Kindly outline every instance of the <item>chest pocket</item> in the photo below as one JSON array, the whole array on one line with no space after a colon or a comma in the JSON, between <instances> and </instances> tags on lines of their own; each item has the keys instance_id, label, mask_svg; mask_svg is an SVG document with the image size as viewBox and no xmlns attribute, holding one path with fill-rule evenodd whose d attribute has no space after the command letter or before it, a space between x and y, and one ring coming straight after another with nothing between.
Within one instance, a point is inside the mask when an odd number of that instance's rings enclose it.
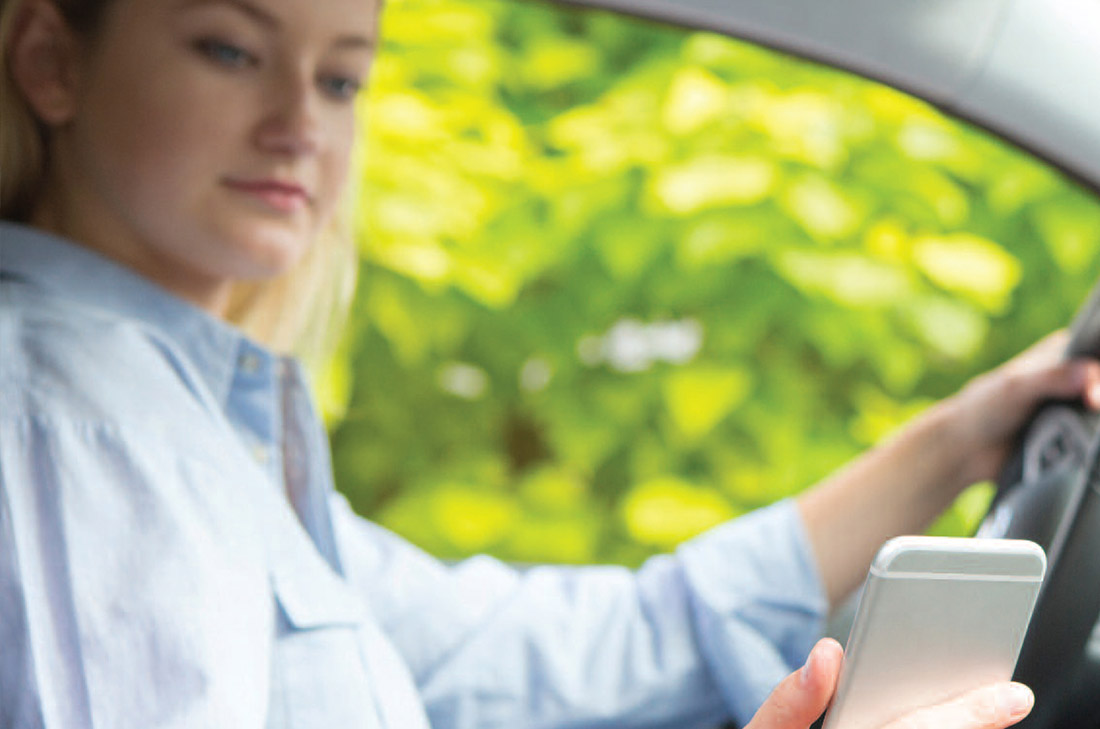
<instances>
[{"instance_id":1,"label":"chest pocket","mask_svg":"<svg viewBox=\"0 0 1100 729\"><path fill-rule=\"evenodd\" d=\"M380 724L360 646L361 632L368 617L366 608L313 549L300 549L292 560L286 554L272 563L270 575L276 613L276 632L272 657L268 729L330 729L334 727L353 729L379 729Z\"/></svg>"}]
</instances>

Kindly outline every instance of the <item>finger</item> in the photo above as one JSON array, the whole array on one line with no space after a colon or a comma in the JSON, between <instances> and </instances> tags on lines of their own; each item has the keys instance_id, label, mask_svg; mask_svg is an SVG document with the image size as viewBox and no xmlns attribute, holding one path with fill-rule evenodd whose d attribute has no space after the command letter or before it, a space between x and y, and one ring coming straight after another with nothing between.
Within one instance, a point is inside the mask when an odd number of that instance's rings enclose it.
<instances>
[{"instance_id":1,"label":"finger","mask_svg":"<svg viewBox=\"0 0 1100 729\"><path fill-rule=\"evenodd\" d=\"M972 691L944 704L915 712L890 724L886 729L1002 729L1017 723L1029 714L1034 703L1034 697L1030 689L1019 683L1004 683Z\"/></svg>"},{"instance_id":2,"label":"finger","mask_svg":"<svg viewBox=\"0 0 1100 729\"><path fill-rule=\"evenodd\" d=\"M1070 339L1069 331L1061 328L1045 336L1010 360L1009 365L1018 367L1024 371L1041 369L1064 359Z\"/></svg>"},{"instance_id":3,"label":"finger","mask_svg":"<svg viewBox=\"0 0 1100 729\"><path fill-rule=\"evenodd\" d=\"M843 657L843 650L835 640L823 639L817 643L802 668L784 679L768 698L749 724L745 729L806 729L823 713L834 693Z\"/></svg>"},{"instance_id":4,"label":"finger","mask_svg":"<svg viewBox=\"0 0 1100 729\"><path fill-rule=\"evenodd\" d=\"M1095 409L1100 408L1100 361L1083 359L1055 362L1030 370L1019 370L1005 380L1006 394L1010 400L1015 399L1022 405L1034 405L1048 398L1067 399L1081 398L1088 407Z\"/></svg>"},{"instance_id":5,"label":"finger","mask_svg":"<svg viewBox=\"0 0 1100 729\"><path fill-rule=\"evenodd\" d=\"M1028 393L1029 399L1036 401L1046 398L1081 398L1089 409L1100 410L1100 361L1094 358L1078 357L1071 360L1064 359L1070 340L1070 333L1065 328L1051 333L1023 352L1008 364L1020 379L1031 380L1032 392Z\"/></svg>"},{"instance_id":6,"label":"finger","mask_svg":"<svg viewBox=\"0 0 1100 729\"><path fill-rule=\"evenodd\" d=\"M1088 407L1093 410L1100 410L1100 363L1093 361L1087 361L1082 363L1086 370L1085 378L1086 382L1084 389L1085 391L1085 402Z\"/></svg>"}]
</instances>

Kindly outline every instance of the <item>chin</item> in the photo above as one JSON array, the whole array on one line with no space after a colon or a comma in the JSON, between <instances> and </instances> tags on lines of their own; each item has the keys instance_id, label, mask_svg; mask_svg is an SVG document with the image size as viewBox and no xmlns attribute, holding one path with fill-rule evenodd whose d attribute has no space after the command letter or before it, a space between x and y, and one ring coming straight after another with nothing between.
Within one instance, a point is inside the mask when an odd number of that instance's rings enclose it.
<instances>
[{"instance_id":1,"label":"chin","mask_svg":"<svg viewBox=\"0 0 1100 729\"><path fill-rule=\"evenodd\" d=\"M258 230L244 231L238 233L230 245L236 254L232 265L234 278L254 280L275 278L289 272L304 256L314 236L290 229L265 227Z\"/></svg>"}]
</instances>

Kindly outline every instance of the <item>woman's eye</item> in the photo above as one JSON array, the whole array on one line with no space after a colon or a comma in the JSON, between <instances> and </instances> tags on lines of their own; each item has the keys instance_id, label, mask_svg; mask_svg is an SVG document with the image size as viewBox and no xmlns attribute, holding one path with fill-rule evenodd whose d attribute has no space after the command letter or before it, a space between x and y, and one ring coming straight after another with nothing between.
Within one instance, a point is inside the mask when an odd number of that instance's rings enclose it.
<instances>
[{"instance_id":1,"label":"woman's eye","mask_svg":"<svg viewBox=\"0 0 1100 729\"><path fill-rule=\"evenodd\" d=\"M328 76L321 79L321 84L323 89L334 98L344 100L349 100L353 98L361 88L361 83L357 78L344 76Z\"/></svg>"},{"instance_id":2,"label":"woman's eye","mask_svg":"<svg viewBox=\"0 0 1100 729\"><path fill-rule=\"evenodd\" d=\"M203 39L195 43L196 48L215 63L228 68L242 68L255 65L258 59L246 50L228 43L214 39Z\"/></svg>"}]
</instances>

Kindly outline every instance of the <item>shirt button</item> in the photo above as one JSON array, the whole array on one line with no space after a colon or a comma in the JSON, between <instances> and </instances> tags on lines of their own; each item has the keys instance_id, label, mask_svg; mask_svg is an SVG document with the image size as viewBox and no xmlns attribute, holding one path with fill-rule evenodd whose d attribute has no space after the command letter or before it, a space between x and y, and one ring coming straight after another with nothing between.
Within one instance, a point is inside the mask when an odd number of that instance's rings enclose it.
<instances>
[{"instance_id":1,"label":"shirt button","mask_svg":"<svg viewBox=\"0 0 1100 729\"><path fill-rule=\"evenodd\" d=\"M255 445L252 449L253 456L258 463L266 466L271 458L271 449L262 445Z\"/></svg>"},{"instance_id":2,"label":"shirt button","mask_svg":"<svg viewBox=\"0 0 1100 729\"><path fill-rule=\"evenodd\" d=\"M261 364L259 356L251 352L246 352L241 354L238 361L238 365L242 372L247 375L254 375L259 371Z\"/></svg>"}]
</instances>

